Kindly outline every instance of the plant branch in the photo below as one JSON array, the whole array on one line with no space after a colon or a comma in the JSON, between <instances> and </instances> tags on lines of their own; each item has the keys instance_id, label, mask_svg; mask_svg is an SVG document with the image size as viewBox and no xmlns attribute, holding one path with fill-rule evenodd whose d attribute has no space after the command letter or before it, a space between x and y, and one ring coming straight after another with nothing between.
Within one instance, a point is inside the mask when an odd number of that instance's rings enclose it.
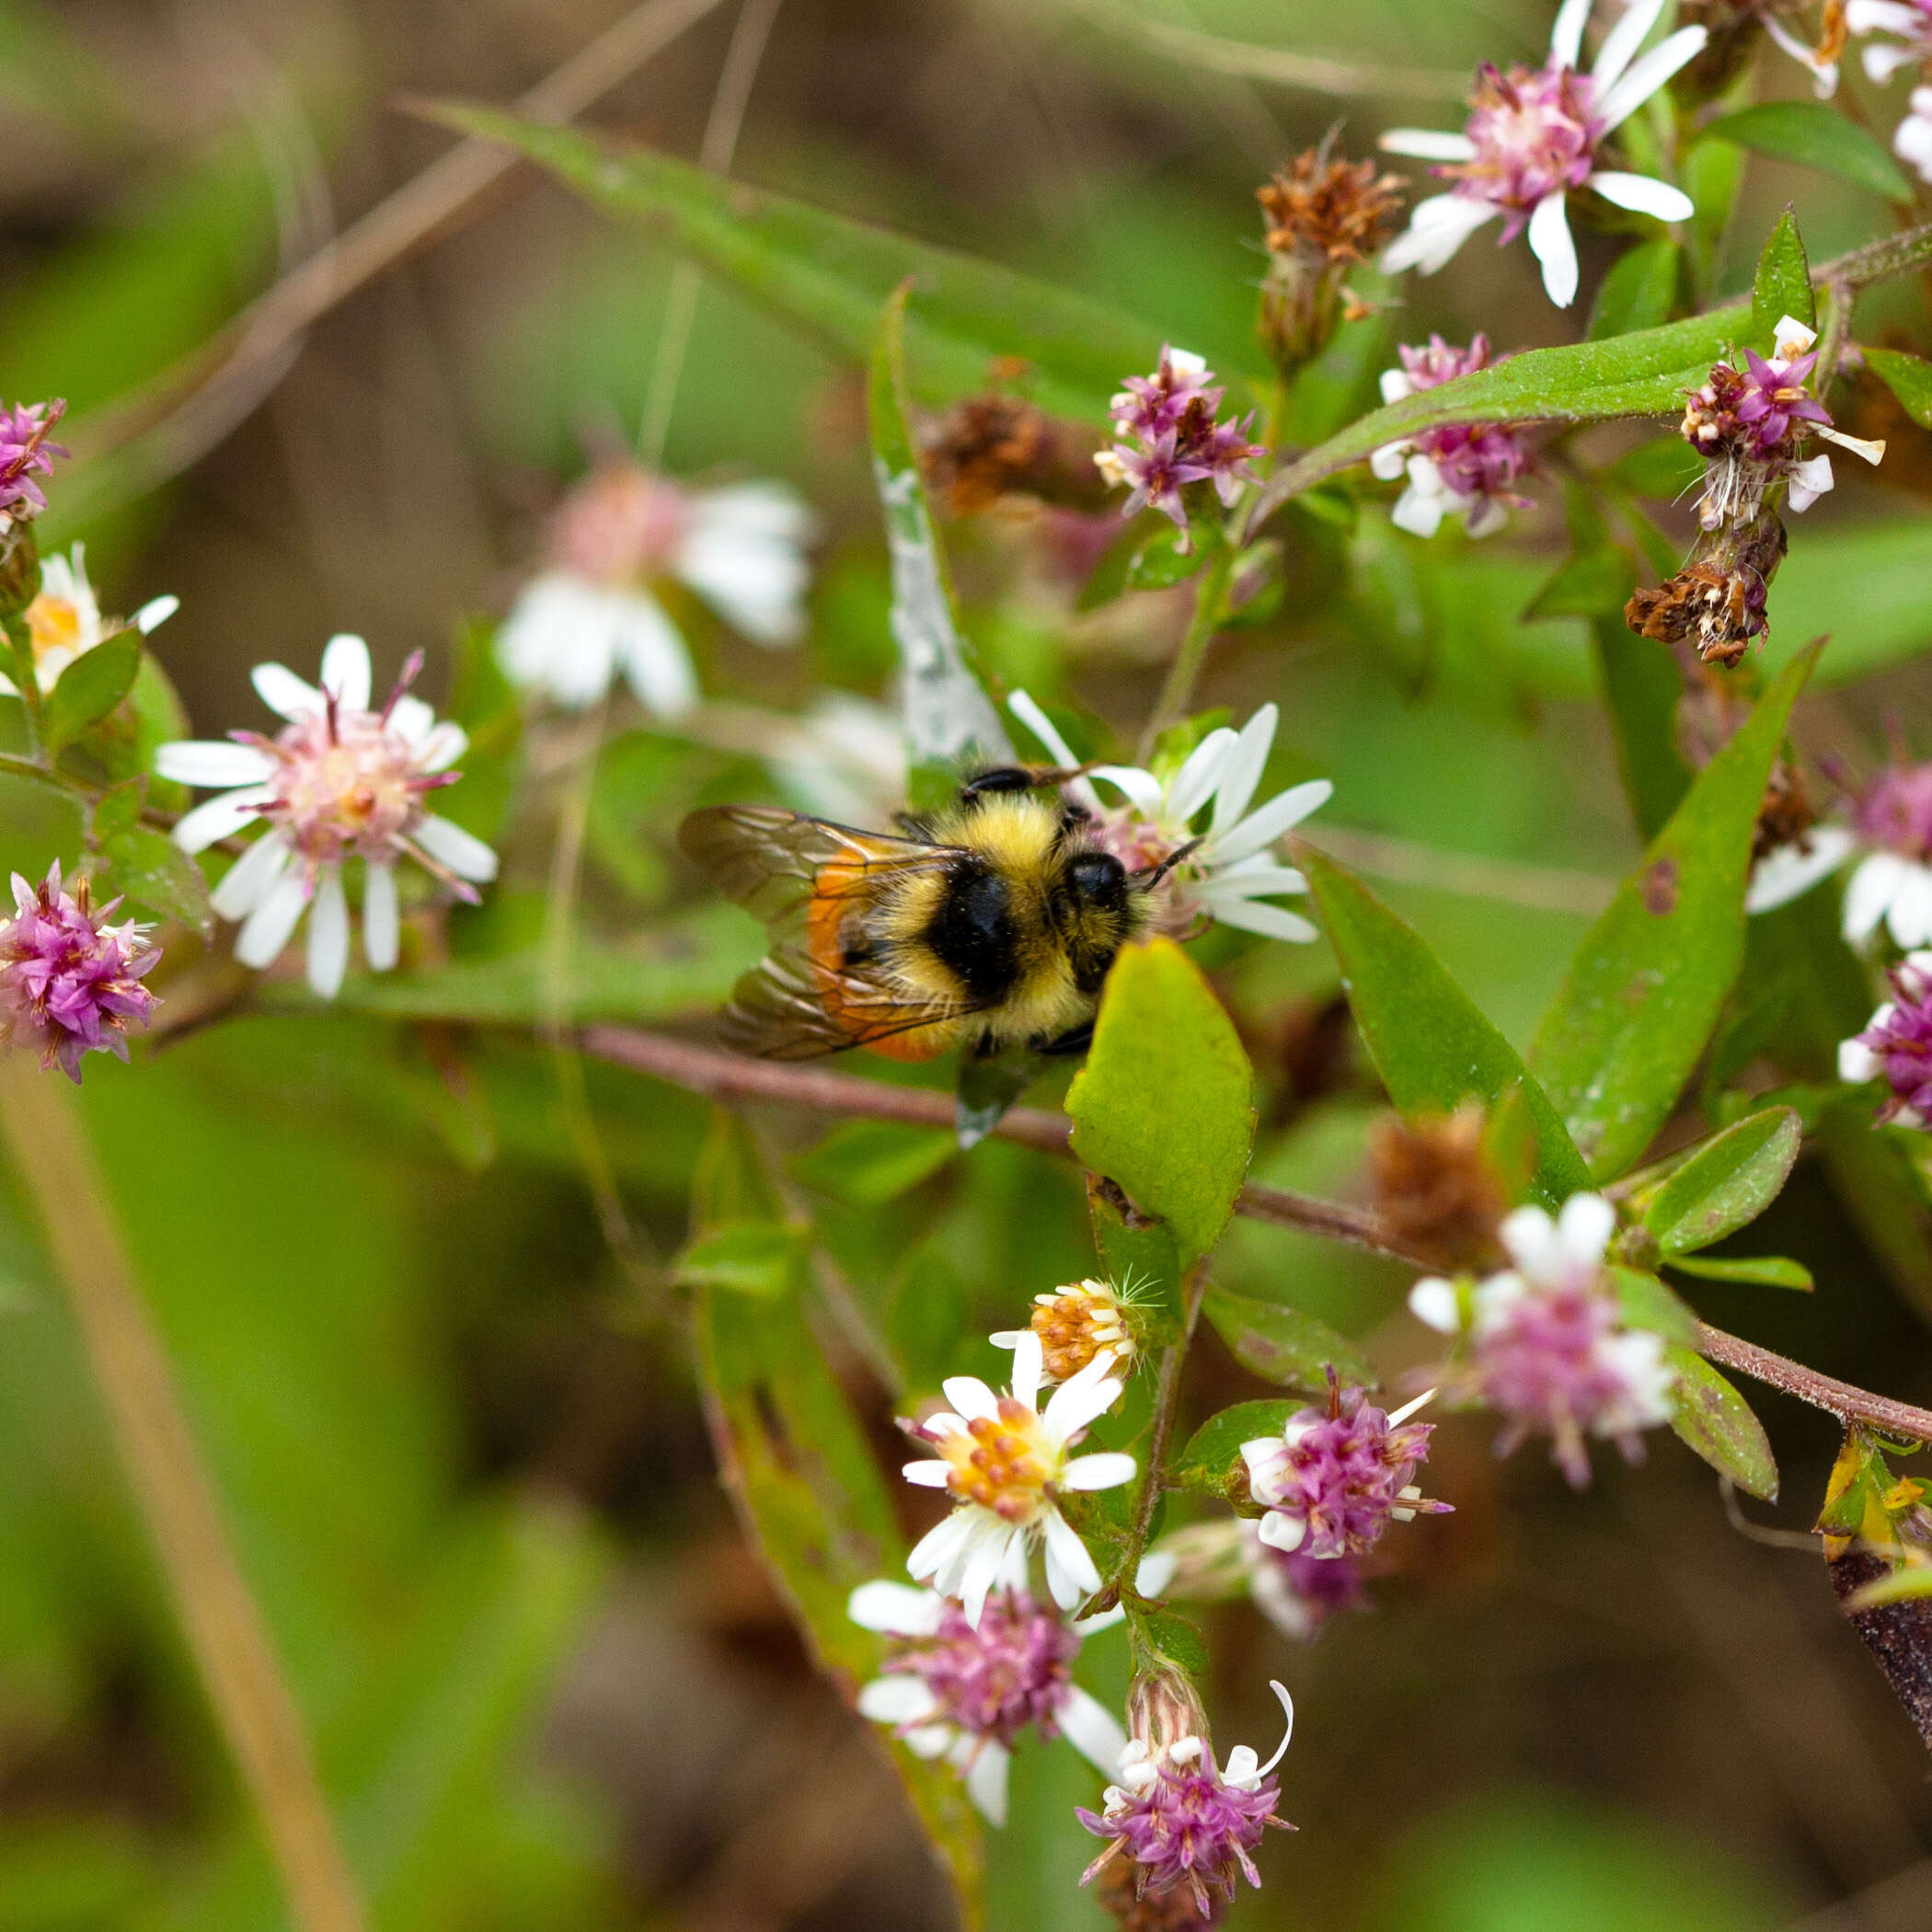
<instances>
[{"instance_id":1,"label":"plant branch","mask_svg":"<svg viewBox=\"0 0 1932 1932\"><path fill-rule=\"evenodd\" d=\"M1825 262L1813 270L1811 280L1818 287L1838 282L1854 291L1907 272L1932 261L1932 224L1926 224L1861 247Z\"/></svg>"},{"instance_id":2,"label":"plant branch","mask_svg":"<svg viewBox=\"0 0 1932 1932\"><path fill-rule=\"evenodd\" d=\"M155 1542L200 1673L276 1857L294 1924L304 1932L363 1932L365 1916L322 1793L301 1715L282 1675L268 1630L236 1559L212 1482L183 1412L160 1339L142 1299L99 1174L64 1082L38 1067L29 1052L16 1052L0 1058L0 1137L41 1213L49 1249L74 1307L120 1455Z\"/></svg>"},{"instance_id":3,"label":"plant branch","mask_svg":"<svg viewBox=\"0 0 1932 1932\"><path fill-rule=\"evenodd\" d=\"M1196 596L1191 619L1141 737L1136 757L1144 765L1148 761L1159 733L1183 718L1205 661L1206 654L1225 614L1228 590L1238 548L1231 539L1224 539L1197 581Z\"/></svg>"},{"instance_id":4,"label":"plant branch","mask_svg":"<svg viewBox=\"0 0 1932 1932\"><path fill-rule=\"evenodd\" d=\"M820 1111L949 1130L954 1122L951 1097L930 1089L900 1087L829 1070L754 1060L639 1029L606 1026L590 1029L582 1037L583 1050L596 1057L714 1098L764 1099ZM1932 1444L1932 1412L1834 1379L1712 1326L1699 1323L1700 1351L1711 1360L1839 1417ZM1239 1214L1433 1271L1442 1259L1399 1239L1364 1209L1250 1182L1235 1203ZM1070 1123L1063 1114L1016 1107L993 1132L1005 1138L1051 1154L1070 1154Z\"/></svg>"}]
</instances>

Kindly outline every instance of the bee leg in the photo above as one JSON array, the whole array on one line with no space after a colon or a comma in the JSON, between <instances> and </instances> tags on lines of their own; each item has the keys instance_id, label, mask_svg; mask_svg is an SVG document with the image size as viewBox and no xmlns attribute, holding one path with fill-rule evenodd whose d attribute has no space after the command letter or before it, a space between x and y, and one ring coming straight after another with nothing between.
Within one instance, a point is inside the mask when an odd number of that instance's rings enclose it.
<instances>
[{"instance_id":1,"label":"bee leg","mask_svg":"<svg viewBox=\"0 0 1932 1932\"><path fill-rule=\"evenodd\" d=\"M1090 1046L1093 1035L1093 1023L1087 1022L1068 1029L1056 1037L1038 1045L1034 1050L1044 1055L1062 1056L1084 1052Z\"/></svg>"}]
</instances>

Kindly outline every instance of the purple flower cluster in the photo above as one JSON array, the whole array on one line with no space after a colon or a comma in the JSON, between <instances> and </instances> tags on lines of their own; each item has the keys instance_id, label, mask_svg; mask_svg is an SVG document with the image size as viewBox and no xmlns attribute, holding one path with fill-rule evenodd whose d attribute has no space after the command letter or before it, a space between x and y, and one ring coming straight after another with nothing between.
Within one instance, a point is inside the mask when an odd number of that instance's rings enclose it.
<instances>
[{"instance_id":1,"label":"purple flower cluster","mask_svg":"<svg viewBox=\"0 0 1932 1932\"><path fill-rule=\"evenodd\" d=\"M1924 862L1932 862L1932 764L1898 764L1885 766L1858 798L1856 814L1856 828L1865 843Z\"/></svg>"},{"instance_id":2,"label":"purple flower cluster","mask_svg":"<svg viewBox=\"0 0 1932 1932\"><path fill-rule=\"evenodd\" d=\"M1536 71L1517 65L1505 74L1488 63L1478 70L1466 132L1474 157L1437 167L1434 172L1455 181L1455 192L1494 204L1504 212L1503 243L1518 236L1545 195L1583 187L1593 174L1594 150L1604 131L1603 118L1595 109L1593 78L1554 58Z\"/></svg>"},{"instance_id":3,"label":"purple flower cluster","mask_svg":"<svg viewBox=\"0 0 1932 1932\"><path fill-rule=\"evenodd\" d=\"M1224 394L1202 357L1167 346L1153 376L1127 378L1123 390L1113 398L1110 413L1123 438L1098 454L1095 460L1109 484L1132 489L1123 513L1131 517L1148 505L1169 517L1185 535L1189 519L1182 492L1188 484L1211 482L1224 505L1232 505L1245 483L1254 480L1248 462L1265 451L1247 437L1251 416L1224 423L1216 420Z\"/></svg>"},{"instance_id":4,"label":"purple flower cluster","mask_svg":"<svg viewBox=\"0 0 1932 1932\"><path fill-rule=\"evenodd\" d=\"M142 945L143 929L131 921L116 927L106 923L120 899L96 911L90 905L85 879L72 893L64 891L58 860L38 888L15 874L12 882L17 914L0 923L0 1042L37 1046L47 1068L58 1064L77 1085L84 1053L102 1050L127 1060L126 1029L148 1025L156 998L138 983L160 959L159 949Z\"/></svg>"},{"instance_id":5,"label":"purple flower cluster","mask_svg":"<svg viewBox=\"0 0 1932 1932\"><path fill-rule=\"evenodd\" d=\"M1261 1540L1276 1548L1300 1550L1317 1559L1359 1555L1378 1541L1390 1519L1448 1507L1420 1500L1409 1485L1417 1464L1427 1457L1431 1424L1402 1424L1369 1402L1365 1389L1341 1389L1331 1374L1328 1410L1305 1408L1289 1418L1282 1433L1242 1444L1251 1496L1270 1511L1260 1527Z\"/></svg>"},{"instance_id":6,"label":"purple flower cluster","mask_svg":"<svg viewBox=\"0 0 1932 1932\"><path fill-rule=\"evenodd\" d=\"M1488 535L1503 523L1506 507L1524 507L1528 500L1513 490L1514 484L1535 467L1535 452L1528 431L1494 423L1474 422L1434 427L1377 450L1370 461L1374 474L1386 481L1408 476L1409 486L1392 516L1397 525L1421 536L1432 535L1446 512L1461 513L1471 535ZM1402 368L1386 371L1380 383L1385 403L1394 403L1491 364L1488 338L1478 333L1466 349L1458 349L1433 334L1425 347L1398 347Z\"/></svg>"},{"instance_id":7,"label":"purple flower cluster","mask_svg":"<svg viewBox=\"0 0 1932 1932\"><path fill-rule=\"evenodd\" d=\"M1921 1128L1932 1122L1932 950L1911 952L1888 973L1894 997L1878 1008L1864 1032L1840 1044L1838 1067L1843 1079L1859 1083L1881 1078L1892 1090L1880 1113L1880 1120Z\"/></svg>"},{"instance_id":8,"label":"purple flower cluster","mask_svg":"<svg viewBox=\"0 0 1932 1932\"><path fill-rule=\"evenodd\" d=\"M926 1721L949 1721L977 1737L991 1737L1010 1748L1030 1724L1047 1740L1058 1735L1060 1715L1071 1685L1071 1664L1082 1639L1058 1615L1020 1590L1002 1590L989 1595L976 1628L957 1603L946 1602L934 1635L906 1640L889 1666L894 1672L916 1677L931 1691L937 1708Z\"/></svg>"},{"instance_id":9,"label":"purple flower cluster","mask_svg":"<svg viewBox=\"0 0 1932 1932\"><path fill-rule=\"evenodd\" d=\"M65 410L65 401L58 398L44 403L0 408L0 534L17 523L29 521L46 508L46 498L35 477L52 474L53 457L66 455L66 450L46 439Z\"/></svg>"},{"instance_id":10,"label":"purple flower cluster","mask_svg":"<svg viewBox=\"0 0 1932 1932\"><path fill-rule=\"evenodd\" d=\"M1329 1618L1369 1607L1361 1559L1346 1555L1325 1558L1309 1553L1305 1547L1288 1552L1263 1542L1257 1534L1243 1540L1250 1590L1255 1604L1276 1628L1300 1641L1310 1640ZM1242 1530L1256 1533L1259 1525L1244 1522Z\"/></svg>"},{"instance_id":11,"label":"purple flower cluster","mask_svg":"<svg viewBox=\"0 0 1932 1932\"><path fill-rule=\"evenodd\" d=\"M1185 1885L1204 1919L1213 1915L1213 1892L1231 1901L1240 1876L1258 1888L1261 1879L1250 1855L1269 1826L1290 1828L1273 1813L1280 1793L1272 1777L1228 1780L1217 1768L1212 1749L1201 1737L1186 1737L1122 1771L1126 1784L1110 1788L1104 1814L1078 1809L1075 1816L1088 1831L1113 1842L1083 1877L1089 1881L1113 1858L1123 1854L1138 1867L1138 1891L1156 1897Z\"/></svg>"}]
</instances>

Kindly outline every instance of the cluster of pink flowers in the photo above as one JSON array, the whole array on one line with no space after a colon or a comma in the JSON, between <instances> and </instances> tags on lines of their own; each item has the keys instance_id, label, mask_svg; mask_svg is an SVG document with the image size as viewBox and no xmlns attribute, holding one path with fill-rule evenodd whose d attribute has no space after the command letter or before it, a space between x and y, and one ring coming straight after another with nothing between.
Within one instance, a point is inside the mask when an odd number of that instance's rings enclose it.
<instances>
[{"instance_id":1,"label":"cluster of pink flowers","mask_svg":"<svg viewBox=\"0 0 1932 1932\"><path fill-rule=\"evenodd\" d=\"M1460 514L1471 537L1486 536L1502 526L1508 507L1524 507L1527 501L1512 486L1534 468L1535 454L1529 431L1499 424L1479 422L1439 426L1378 449L1370 459L1373 474L1386 481L1407 477L1408 485L1391 514L1397 525L1424 538L1433 535L1448 513ZM1479 332L1466 349L1457 349L1433 334L1424 348L1398 347L1402 368L1384 372L1380 389L1385 403L1394 403L1491 364L1488 339Z\"/></svg>"},{"instance_id":2,"label":"cluster of pink flowers","mask_svg":"<svg viewBox=\"0 0 1932 1932\"><path fill-rule=\"evenodd\" d=\"M64 890L58 860L38 887L14 874L15 917L0 922L0 1043L38 1048L46 1068L58 1064L77 1085L84 1053L107 1051L127 1061L126 1031L147 1027L156 998L139 983L161 959L159 949L144 945L144 929L132 921L117 926L107 922L121 901L94 908L84 878L72 892Z\"/></svg>"},{"instance_id":3,"label":"cluster of pink flowers","mask_svg":"<svg viewBox=\"0 0 1932 1932\"><path fill-rule=\"evenodd\" d=\"M1184 534L1189 523L1184 491L1190 484L1211 483L1223 504L1232 506L1243 486L1253 479L1250 460L1265 452L1247 435L1251 415L1228 423L1216 420L1224 394L1202 357L1167 345L1153 376L1127 378L1123 390L1113 398L1110 414L1123 439L1097 454L1096 462L1109 484L1132 489L1122 513L1131 516L1150 506L1169 517Z\"/></svg>"},{"instance_id":4,"label":"cluster of pink flowers","mask_svg":"<svg viewBox=\"0 0 1932 1932\"><path fill-rule=\"evenodd\" d=\"M46 498L35 477L52 473L53 458L66 455L65 448L48 441L49 433L65 411L65 401L58 398L44 403L0 408L0 535L17 523L29 521L46 508Z\"/></svg>"},{"instance_id":5,"label":"cluster of pink flowers","mask_svg":"<svg viewBox=\"0 0 1932 1932\"><path fill-rule=\"evenodd\" d=\"M1707 382L1689 396L1681 432L1709 466L1697 515L1707 531L1744 523L1756 516L1772 485L1786 481L1788 507L1800 512L1834 486L1831 460L1825 454L1801 457L1801 443L1813 432L1876 464L1882 458L1884 443L1848 437L1834 428L1829 412L1806 388L1818 361L1815 332L1788 316L1777 324L1773 355L1768 359L1746 350L1742 369L1722 361L1714 366Z\"/></svg>"},{"instance_id":6,"label":"cluster of pink flowers","mask_svg":"<svg viewBox=\"0 0 1932 1932\"><path fill-rule=\"evenodd\" d=\"M1448 1506L1422 1499L1411 1482L1418 1463L1426 1458L1432 1425L1407 1422L1418 1402L1392 1417L1371 1403L1363 1387L1341 1388L1330 1371L1330 1398L1325 1410L1307 1407L1290 1416L1281 1434L1245 1443L1241 1449L1252 1498L1267 1509L1259 1535L1271 1547L1325 1559L1358 1555L1375 1544L1391 1520L1411 1520L1416 1513L1443 1512Z\"/></svg>"}]
</instances>

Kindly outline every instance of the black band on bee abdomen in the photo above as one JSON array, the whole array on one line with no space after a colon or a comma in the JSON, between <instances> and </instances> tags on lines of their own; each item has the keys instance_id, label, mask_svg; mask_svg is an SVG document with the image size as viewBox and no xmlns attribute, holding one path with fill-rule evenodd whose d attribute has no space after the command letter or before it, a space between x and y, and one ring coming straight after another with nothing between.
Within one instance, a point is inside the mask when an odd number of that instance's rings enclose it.
<instances>
[{"instance_id":1,"label":"black band on bee abdomen","mask_svg":"<svg viewBox=\"0 0 1932 1932\"><path fill-rule=\"evenodd\" d=\"M992 1002L1010 992L1018 972L1018 942L1006 882L989 866L975 857L962 857L955 865L924 936L934 955L958 977L968 995L975 1001Z\"/></svg>"}]
</instances>

